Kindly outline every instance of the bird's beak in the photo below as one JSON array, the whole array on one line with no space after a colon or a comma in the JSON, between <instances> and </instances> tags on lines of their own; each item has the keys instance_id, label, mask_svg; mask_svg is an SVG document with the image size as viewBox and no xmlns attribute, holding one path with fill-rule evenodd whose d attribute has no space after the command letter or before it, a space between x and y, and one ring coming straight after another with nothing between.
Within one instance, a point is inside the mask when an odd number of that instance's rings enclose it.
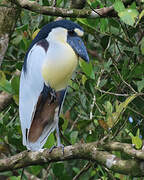
<instances>
[{"instance_id":1,"label":"bird's beak","mask_svg":"<svg viewBox=\"0 0 144 180\"><path fill-rule=\"evenodd\" d=\"M67 41L69 45L70 45L77 55L87 62L89 62L89 57L85 46L82 40L79 36L68 36Z\"/></svg>"}]
</instances>

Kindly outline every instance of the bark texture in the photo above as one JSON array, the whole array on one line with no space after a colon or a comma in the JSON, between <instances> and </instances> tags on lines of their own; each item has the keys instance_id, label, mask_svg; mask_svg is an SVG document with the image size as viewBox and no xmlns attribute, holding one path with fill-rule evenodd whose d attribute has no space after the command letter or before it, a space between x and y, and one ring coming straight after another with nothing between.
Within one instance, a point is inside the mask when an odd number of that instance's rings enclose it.
<instances>
[{"instance_id":1,"label":"bark texture","mask_svg":"<svg viewBox=\"0 0 144 180\"><path fill-rule=\"evenodd\" d=\"M61 148L58 148L54 149L50 154L48 149L46 149L36 152L32 152L24 151L18 154L8 158L2 159L0 161L0 172L4 171L13 170L25 167L32 165L39 165L53 162L69 160L74 159L82 159L94 161L101 165L102 165L111 170L115 172L127 175L138 177L144 176L144 152L141 150L136 150L129 144L116 142L112 142L109 144L98 145L98 142L92 142L94 143L81 144L79 143L75 145L71 146L66 146L64 149L64 155ZM110 152L114 150L124 152L130 156L131 158L127 160L118 158L117 156L111 153ZM109 152L107 151L106 151L108 148ZM121 147L124 146L124 148Z\"/></svg>"},{"instance_id":2,"label":"bark texture","mask_svg":"<svg viewBox=\"0 0 144 180\"><path fill-rule=\"evenodd\" d=\"M10 37L13 31L18 18L20 14L20 10L17 6L6 0L5 0L1 2L2 6L0 6L0 67L5 54L8 47L8 42L9 44Z\"/></svg>"}]
</instances>

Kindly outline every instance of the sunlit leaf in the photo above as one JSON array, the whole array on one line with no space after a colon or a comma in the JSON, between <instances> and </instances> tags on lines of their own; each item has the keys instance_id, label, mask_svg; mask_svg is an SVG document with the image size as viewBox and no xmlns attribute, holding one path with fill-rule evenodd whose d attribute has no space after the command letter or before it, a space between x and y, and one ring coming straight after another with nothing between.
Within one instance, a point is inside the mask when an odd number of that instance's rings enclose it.
<instances>
[{"instance_id":1,"label":"sunlit leaf","mask_svg":"<svg viewBox=\"0 0 144 180\"><path fill-rule=\"evenodd\" d=\"M87 79L88 78L84 75L82 75L82 84L84 85Z\"/></svg>"},{"instance_id":2,"label":"sunlit leaf","mask_svg":"<svg viewBox=\"0 0 144 180\"><path fill-rule=\"evenodd\" d=\"M125 10L118 13L118 14L122 21L129 25L133 26L138 15L139 14L137 10L135 9L125 9Z\"/></svg>"},{"instance_id":3,"label":"sunlit leaf","mask_svg":"<svg viewBox=\"0 0 144 180\"><path fill-rule=\"evenodd\" d=\"M110 101L106 101L104 105L105 109L107 113L112 113L113 109L113 107Z\"/></svg>"},{"instance_id":4,"label":"sunlit leaf","mask_svg":"<svg viewBox=\"0 0 144 180\"><path fill-rule=\"evenodd\" d=\"M135 135L132 139L132 144L134 144L136 148L136 149L140 149L142 146L142 141L140 137L136 136Z\"/></svg>"},{"instance_id":5,"label":"sunlit leaf","mask_svg":"<svg viewBox=\"0 0 144 180\"><path fill-rule=\"evenodd\" d=\"M125 7L122 1L120 0L115 0L115 3L113 4L115 11L120 12L125 10Z\"/></svg>"},{"instance_id":6,"label":"sunlit leaf","mask_svg":"<svg viewBox=\"0 0 144 180\"><path fill-rule=\"evenodd\" d=\"M7 179L11 180L21 180L21 176L12 176Z\"/></svg>"},{"instance_id":7,"label":"sunlit leaf","mask_svg":"<svg viewBox=\"0 0 144 180\"><path fill-rule=\"evenodd\" d=\"M139 16L139 20L141 20L141 19L144 15L144 11L143 9Z\"/></svg>"},{"instance_id":8,"label":"sunlit leaf","mask_svg":"<svg viewBox=\"0 0 144 180\"><path fill-rule=\"evenodd\" d=\"M40 30L41 29L38 29L35 31L34 32L32 35L32 39L34 39Z\"/></svg>"},{"instance_id":9,"label":"sunlit leaf","mask_svg":"<svg viewBox=\"0 0 144 180\"><path fill-rule=\"evenodd\" d=\"M45 146L44 144L44 148L49 148L49 149L54 145L55 141L54 135L55 134L51 133L48 138L48 141L47 139Z\"/></svg>"},{"instance_id":10,"label":"sunlit leaf","mask_svg":"<svg viewBox=\"0 0 144 180\"><path fill-rule=\"evenodd\" d=\"M120 116L126 109L128 105L132 100L133 102L133 100L136 96L135 94L129 97L123 102L118 105L118 103L116 103L116 112L111 113L113 112L109 110L109 112L112 112L108 114L107 115L107 123L110 128L114 126L113 125L119 121L120 120ZM111 107L110 109L109 107L109 109L113 110L112 109L111 105L108 106ZM108 107L107 109L107 113L108 112Z\"/></svg>"},{"instance_id":11,"label":"sunlit leaf","mask_svg":"<svg viewBox=\"0 0 144 180\"><path fill-rule=\"evenodd\" d=\"M94 76L93 68L91 62L87 63L85 61L81 60L79 62L82 69L87 76L93 79L95 79L95 74Z\"/></svg>"}]
</instances>

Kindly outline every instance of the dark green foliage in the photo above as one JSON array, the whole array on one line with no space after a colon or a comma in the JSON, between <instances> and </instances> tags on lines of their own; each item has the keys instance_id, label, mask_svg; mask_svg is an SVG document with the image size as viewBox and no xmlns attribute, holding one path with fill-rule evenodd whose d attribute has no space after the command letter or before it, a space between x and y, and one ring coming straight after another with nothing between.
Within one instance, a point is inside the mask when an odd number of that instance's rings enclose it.
<instances>
[{"instance_id":1,"label":"dark green foliage","mask_svg":"<svg viewBox=\"0 0 144 180\"><path fill-rule=\"evenodd\" d=\"M110 140L133 143L137 149L141 148L142 139L144 139L144 100L143 96L144 84L144 42L143 33L144 25L143 20L144 11L140 12L140 6L135 3L131 4L128 8L119 0L100 1L98 0L88 0L88 4L93 8L98 8L108 6L114 4L114 9L118 14L118 18L78 19L72 19L80 24L85 30L84 40L88 50L90 58L89 65L82 61L79 62L79 66L71 81L60 119L60 125L62 136L62 141L64 145L68 145L82 142L86 142L98 141L106 135L109 135ZM11 155L16 154L26 148L22 146L22 137L20 127L18 111L19 73L22 67L24 56L32 40L35 31L40 28L45 24L56 19L54 17L50 17L39 15L23 10L11 39L7 53L4 59L0 73L0 91L4 91L13 95L13 101L0 114L0 152ZM83 168L87 161L81 160L72 160L68 162L57 162L49 165L28 167L24 170L35 175L41 179L45 177L49 180L57 179L60 180L71 180ZM112 172L108 172L108 170L97 164L92 163L91 167L85 173L80 176L79 180L96 179L110 179L114 177L117 179L130 179L132 178ZM53 132L44 146L49 149L57 141ZM3 173L7 176L11 176L9 180L16 180L20 179L21 170L17 170L17 175L8 173ZM69 3L67 1L57 0L57 7L67 7ZM118 153L114 153L119 157L127 158L124 154ZM48 1L41 1L44 6L49 5ZM23 179L28 179L25 174ZM140 4L143 8L143 3Z\"/></svg>"}]
</instances>

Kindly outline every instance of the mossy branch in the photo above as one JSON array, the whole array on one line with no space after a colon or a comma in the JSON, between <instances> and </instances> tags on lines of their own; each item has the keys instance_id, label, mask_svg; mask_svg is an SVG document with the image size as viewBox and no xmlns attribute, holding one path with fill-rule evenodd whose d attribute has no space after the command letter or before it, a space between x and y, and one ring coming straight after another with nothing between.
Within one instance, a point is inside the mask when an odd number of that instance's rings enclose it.
<instances>
[{"instance_id":1,"label":"mossy branch","mask_svg":"<svg viewBox=\"0 0 144 180\"><path fill-rule=\"evenodd\" d=\"M98 147L98 143L96 142L92 142L94 143L80 144L81 143L71 146L66 146L64 149L64 155L61 148L58 148L54 149L50 154L48 149L44 149L43 151L36 152L32 152L24 151L14 156L0 160L0 172L4 171L13 170L25 167L32 165L35 165L60 161L64 161L74 159L80 159L91 160L96 162L115 172L128 175L137 176L144 176L144 152L136 150L129 144L124 144L124 148L119 148L121 147L119 146L123 147L123 143L114 142L106 145L100 145L103 149L105 148L111 150L119 150L125 152L125 147L127 149L131 148L130 152L126 151L132 158L128 160L123 160L117 157L113 154L104 150L99 150Z\"/></svg>"},{"instance_id":2,"label":"mossy branch","mask_svg":"<svg viewBox=\"0 0 144 180\"><path fill-rule=\"evenodd\" d=\"M3 0L3 2L2 2L4 6L0 6L0 66L1 66L4 56L8 47L9 40L11 35L13 32L15 25L20 14L20 9L16 8L16 5L11 3L11 2L6 1L8 0Z\"/></svg>"},{"instance_id":3,"label":"mossy branch","mask_svg":"<svg viewBox=\"0 0 144 180\"><path fill-rule=\"evenodd\" d=\"M13 3L14 3L18 6L25 9L38 13L46 15L55 16L67 17L78 18L91 18L106 17L104 16L109 17L109 16L111 17L113 16L112 13L114 11L113 6L101 8L102 9L93 9L95 10L89 9L73 9L69 8L65 9L66 8L60 8L51 6L42 6L36 2L35 1L23 0L8 0Z\"/></svg>"}]
</instances>

